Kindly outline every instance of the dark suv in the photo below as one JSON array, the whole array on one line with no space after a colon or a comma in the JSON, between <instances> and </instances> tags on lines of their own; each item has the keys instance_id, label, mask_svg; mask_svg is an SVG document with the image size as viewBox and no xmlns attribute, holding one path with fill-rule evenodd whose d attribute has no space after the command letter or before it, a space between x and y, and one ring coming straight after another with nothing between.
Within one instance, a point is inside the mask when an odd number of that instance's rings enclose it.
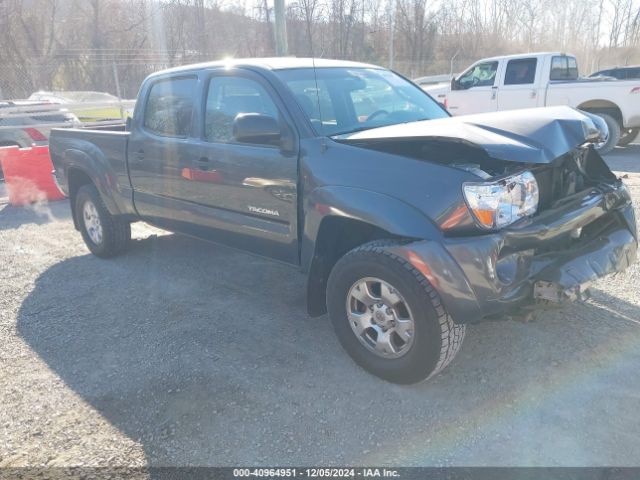
<instances>
[{"instance_id":1,"label":"dark suv","mask_svg":"<svg viewBox=\"0 0 640 480\"><path fill-rule=\"evenodd\" d=\"M598 71L593 73L589 76L590 78L599 77L611 77L620 80L625 80L640 79L640 66L629 66L625 67L617 67Z\"/></svg>"}]
</instances>

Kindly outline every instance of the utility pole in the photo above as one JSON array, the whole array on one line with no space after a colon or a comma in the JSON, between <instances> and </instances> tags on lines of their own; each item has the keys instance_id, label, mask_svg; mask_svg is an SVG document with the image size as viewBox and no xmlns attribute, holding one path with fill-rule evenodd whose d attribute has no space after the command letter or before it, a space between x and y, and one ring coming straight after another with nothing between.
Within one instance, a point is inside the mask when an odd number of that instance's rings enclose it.
<instances>
[{"instance_id":1,"label":"utility pole","mask_svg":"<svg viewBox=\"0 0 640 480\"><path fill-rule=\"evenodd\" d=\"M117 67L115 61L116 60L112 61L112 66L115 84L116 92L118 99L119 102L120 116L123 121L125 119L123 106L122 103L122 97L121 93L119 80Z\"/></svg>"},{"instance_id":2,"label":"utility pole","mask_svg":"<svg viewBox=\"0 0 640 480\"><path fill-rule=\"evenodd\" d=\"M205 6L204 0L195 0L196 14L196 27L198 38L198 54L200 61L206 61L208 54L207 42L206 21L206 16L207 10Z\"/></svg>"},{"instance_id":3,"label":"utility pole","mask_svg":"<svg viewBox=\"0 0 640 480\"><path fill-rule=\"evenodd\" d=\"M450 76L449 80L453 79L454 75L454 62L458 56L460 52L460 49L458 49L452 57L450 61Z\"/></svg>"},{"instance_id":4,"label":"utility pole","mask_svg":"<svg viewBox=\"0 0 640 480\"><path fill-rule=\"evenodd\" d=\"M263 0L263 7L266 22L267 32L267 41L269 45L269 50L274 49L271 51L275 52L275 35L272 23L271 22L271 18L269 4L268 0Z\"/></svg>"},{"instance_id":5,"label":"utility pole","mask_svg":"<svg viewBox=\"0 0 640 480\"><path fill-rule=\"evenodd\" d=\"M286 27L285 6L285 0L274 0L275 35L276 53L277 56L284 56L288 55L288 51Z\"/></svg>"},{"instance_id":6,"label":"utility pole","mask_svg":"<svg viewBox=\"0 0 640 480\"><path fill-rule=\"evenodd\" d=\"M393 70L394 64L394 41L396 9L396 0L391 0L390 5L391 10L390 15L390 22L389 45L389 69Z\"/></svg>"}]
</instances>

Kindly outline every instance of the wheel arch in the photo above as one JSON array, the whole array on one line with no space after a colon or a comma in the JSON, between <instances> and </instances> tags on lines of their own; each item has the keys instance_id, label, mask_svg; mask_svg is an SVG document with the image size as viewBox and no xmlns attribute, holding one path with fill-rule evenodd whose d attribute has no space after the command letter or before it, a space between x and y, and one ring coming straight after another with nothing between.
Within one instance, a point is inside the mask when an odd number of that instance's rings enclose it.
<instances>
[{"instance_id":1,"label":"wheel arch","mask_svg":"<svg viewBox=\"0 0 640 480\"><path fill-rule=\"evenodd\" d=\"M595 114L601 113L608 114L618 121L618 122L622 128L624 121L622 111L619 106L610 100L598 99L594 99L582 103L577 108L584 111Z\"/></svg>"},{"instance_id":2,"label":"wheel arch","mask_svg":"<svg viewBox=\"0 0 640 480\"><path fill-rule=\"evenodd\" d=\"M319 316L326 313L326 286L328 277L337 260L350 250L370 241L380 239L391 239L410 240L430 238L440 235L439 231L423 214L413 207L392 197L366 190L349 187L325 187L314 191L307 199L305 206L305 219L301 255L301 269L308 274L307 287L307 309L310 316Z\"/></svg>"},{"instance_id":3,"label":"wheel arch","mask_svg":"<svg viewBox=\"0 0 640 480\"><path fill-rule=\"evenodd\" d=\"M349 251L363 244L376 239L402 238L370 223L342 216L327 216L322 221L315 243L313 257L308 268L307 291L307 305L308 313L314 317L326 313L326 290L328 277L333 267L340 258Z\"/></svg>"},{"instance_id":4,"label":"wheel arch","mask_svg":"<svg viewBox=\"0 0 640 480\"><path fill-rule=\"evenodd\" d=\"M66 149L63 154L62 164L64 168L67 184L68 194L70 201L75 223L75 196L79 188L86 184L93 184L98 191L109 213L113 215L119 215L124 213L119 206L118 202L114 197L114 191L118 189L108 169L106 159L102 158L97 159L78 149Z\"/></svg>"}]
</instances>

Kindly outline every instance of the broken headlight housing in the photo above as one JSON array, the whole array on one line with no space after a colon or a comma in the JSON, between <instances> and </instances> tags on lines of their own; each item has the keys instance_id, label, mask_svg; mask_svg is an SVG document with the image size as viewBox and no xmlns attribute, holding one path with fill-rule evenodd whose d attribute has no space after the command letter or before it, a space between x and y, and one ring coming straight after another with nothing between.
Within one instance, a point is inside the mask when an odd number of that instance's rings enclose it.
<instances>
[{"instance_id":1,"label":"broken headlight housing","mask_svg":"<svg viewBox=\"0 0 640 480\"><path fill-rule=\"evenodd\" d=\"M538 186L534 175L529 171L525 171L493 182L463 183L463 191L465 199L470 210L477 221L484 229L497 229L507 226L524 217L532 215L536 212L539 198Z\"/></svg>"}]
</instances>

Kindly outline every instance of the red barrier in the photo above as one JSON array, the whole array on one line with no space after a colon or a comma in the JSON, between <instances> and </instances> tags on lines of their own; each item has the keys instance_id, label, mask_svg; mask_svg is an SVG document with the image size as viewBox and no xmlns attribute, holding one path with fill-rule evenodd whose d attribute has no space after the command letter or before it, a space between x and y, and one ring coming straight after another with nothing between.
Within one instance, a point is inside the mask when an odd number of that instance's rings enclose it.
<instances>
[{"instance_id":1,"label":"red barrier","mask_svg":"<svg viewBox=\"0 0 640 480\"><path fill-rule=\"evenodd\" d=\"M64 198L63 194L57 187L53 180L52 174L53 166L50 159L48 146L36 146L29 148L20 148L16 146L0 148L0 165L4 173L5 181L11 205L18 206L50 200L58 200Z\"/></svg>"}]
</instances>

